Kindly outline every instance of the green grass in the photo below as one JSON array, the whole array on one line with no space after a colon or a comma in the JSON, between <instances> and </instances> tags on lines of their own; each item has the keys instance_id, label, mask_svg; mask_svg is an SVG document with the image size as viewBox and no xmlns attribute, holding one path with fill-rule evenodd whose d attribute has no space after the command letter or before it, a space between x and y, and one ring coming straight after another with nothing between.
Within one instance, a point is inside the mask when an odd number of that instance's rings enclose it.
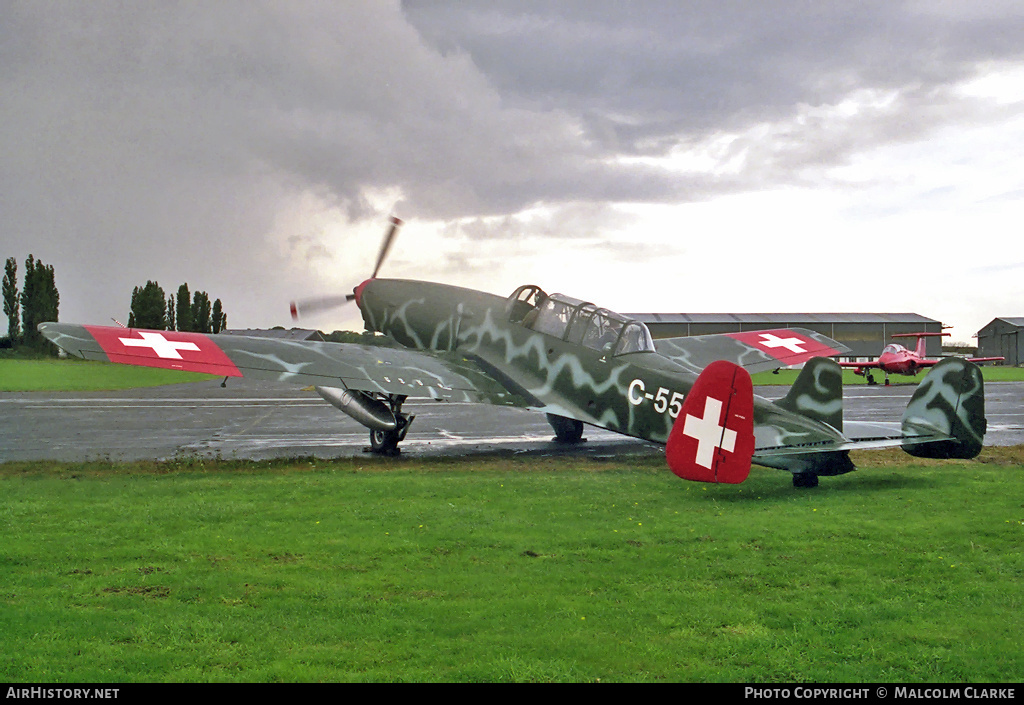
<instances>
[{"instance_id":1,"label":"green grass","mask_svg":"<svg viewBox=\"0 0 1024 705\"><path fill-rule=\"evenodd\" d=\"M427 681L1019 682L1024 677L1022 571L1024 449L986 449L979 461L929 462L890 452L862 453L858 473L825 479L816 490L795 490L784 472L756 469L741 487L681 482L664 468L662 458L600 461L525 459L279 461L106 464L0 464L0 568L0 679L8 682Z\"/></svg>"},{"instance_id":2,"label":"green grass","mask_svg":"<svg viewBox=\"0 0 1024 705\"><path fill-rule=\"evenodd\" d=\"M214 379L210 375L153 368L76 360L41 359L35 360L11 359L0 359L0 392L51 391L99 391L135 388Z\"/></svg>"},{"instance_id":3,"label":"green grass","mask_svg":"<svg viewBox=\"0 0 1024 705\"><path fill-rule=\"evenodd\" d=\"M985 381L991 382L1006 381L1024 381L1024 368L1015 367L986 365L980 368ZM776 374L772 372L763 372L752 375L752 379L755 385L780 385L789 386L793 384L799 374L799 370L791 369L783 369ZM924 379L925 371L915 376L890 375L890 382L895 385L915 385ZM843 386L868 384L865 377L854 374L853 370L843 369ZM878 384L884 383L884 374L876 371L873 376Z\"/></svg>"}]
</instances>

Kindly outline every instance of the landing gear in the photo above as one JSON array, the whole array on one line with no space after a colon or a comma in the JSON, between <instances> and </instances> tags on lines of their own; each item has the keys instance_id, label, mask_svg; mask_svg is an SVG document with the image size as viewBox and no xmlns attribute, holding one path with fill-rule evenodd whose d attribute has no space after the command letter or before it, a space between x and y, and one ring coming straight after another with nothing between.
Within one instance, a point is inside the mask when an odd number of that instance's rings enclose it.
<instances>
[{"instance_id":1,"label":"landing gear","mask_svg":"<svg viewBox=\"0 0 1024 705\"><path fill-rule=\"evenodd\" d=\"M549 423L555 432L555 441L560 443L571 444L575 444L581 442L583 433L583 424L581 421L560 416L548 413L546 416Z\"/></svg>"},{"instance_id":2,"label":"landing gear","mask_svg":"<svg viewBox=\"0 0 1024 705\"><path fill-rule=\"evenodd\" d=\"M395 428L387 430L374 429L370 431L370 452L381 455L395 456L401 453L397 445L404 439L415 416L402 413L401 407L407 397L403 395L388 395L383 399L389 406L391 411L394 415L397 424Z\"/></svg>"},{"instance_id":3,"label":"landing gear","mask_svg":"<svg viewBox=\"0 0 1024 705\"><path fill-rule=\"evenodd\" d=\"M867 373L866 376L866 381L868 385L875 385L876 383L875 379L871 373Z\"/></svg>"},{"instance_id":4,"label":"landing gear","mask_svg":"<svg viewBox=\"0 0 1024 705\"><path fill-rule=\"evenodd\" d=\"M793 486L799 488L812 488L819 485L818 475L814 473L793 473Z\"/></svg>"}]
</instances>

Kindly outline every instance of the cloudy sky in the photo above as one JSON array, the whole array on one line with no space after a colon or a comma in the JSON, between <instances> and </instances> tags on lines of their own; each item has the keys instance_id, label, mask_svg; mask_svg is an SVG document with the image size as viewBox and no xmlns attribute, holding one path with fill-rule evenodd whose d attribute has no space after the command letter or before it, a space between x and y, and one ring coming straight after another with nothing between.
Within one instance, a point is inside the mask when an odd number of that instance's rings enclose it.
<instances>
[{"instance_id":1,"label":"cloudy sky","mask_svg":"<svg viewBox=\"0 0 1024 705\"><path fill-rule=\"evenodd\" d=\"M504 293L528 281L624 312L916 312L954 326L954 339L966 340L994 316L1024 316L1024 5L1017 0L746 1L438 0L144 2L0 2L0 258L34 256L55 267L63 321L100 324L127 317L132 287L156 280L170 293L182 282L223 300L231 328L287 325L290 299L348 291L369 274L390 212L407 221L381 276L426 279ZM361 327L353 309L300 321L325 330Z\"/></svg>"}]
</instances>

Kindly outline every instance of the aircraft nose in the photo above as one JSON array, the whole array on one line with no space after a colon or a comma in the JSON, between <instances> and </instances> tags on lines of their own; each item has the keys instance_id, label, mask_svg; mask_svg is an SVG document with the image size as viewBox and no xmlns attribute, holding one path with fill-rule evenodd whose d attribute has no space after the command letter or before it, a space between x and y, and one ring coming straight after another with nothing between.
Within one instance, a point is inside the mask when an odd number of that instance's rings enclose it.
<instances>
[{"instance_id":1,"label":"aircraft nose","mask_svg":"<svg viewBox=\"0 0 1024 705\"><path fill-rule=\"evenodd\" d=\"M364 281L354 288L353 292L355 301L357 306L361 307L361 299L365 288L373 281L373 277Z\"/></svg>"}]
</instances>

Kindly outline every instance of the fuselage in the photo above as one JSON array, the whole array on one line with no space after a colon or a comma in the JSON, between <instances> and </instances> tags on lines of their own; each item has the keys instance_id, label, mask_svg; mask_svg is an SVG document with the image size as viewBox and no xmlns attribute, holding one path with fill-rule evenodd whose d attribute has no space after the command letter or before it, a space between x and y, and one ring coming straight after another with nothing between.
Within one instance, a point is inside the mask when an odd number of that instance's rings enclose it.
<instances>
[{"instance_id":1,"label":"fuselage","mask_svg":"<svg viewBox=\"0 0 1024 705\"><path fill-rule=\"evenodd\" d=\"M878 367L886 373L913 376L923 367L921 358L914 352L898 344L892 344L885 347L878 359Z\"/></svg>"},{"instance_id":2,"label":"fuselage","mask_svg":"<svg viewBox=\"0 0 1024 705\"><path fill-rule=\"evenodd\" d=\"M529 407L650 441L664 443L697 376L689 370L658 353L644 324L576 299L556 294L550 296L536 287L520 287L509 298L448 285L418 281L373 279L359 285L356 298L367 329L390 336L405 347L452 354L469 359L527 401ZM759 446L766 447L838 436L829 426L785 410L764 399L755 396L755 430Z\"/></svg>"}]
</instances>

